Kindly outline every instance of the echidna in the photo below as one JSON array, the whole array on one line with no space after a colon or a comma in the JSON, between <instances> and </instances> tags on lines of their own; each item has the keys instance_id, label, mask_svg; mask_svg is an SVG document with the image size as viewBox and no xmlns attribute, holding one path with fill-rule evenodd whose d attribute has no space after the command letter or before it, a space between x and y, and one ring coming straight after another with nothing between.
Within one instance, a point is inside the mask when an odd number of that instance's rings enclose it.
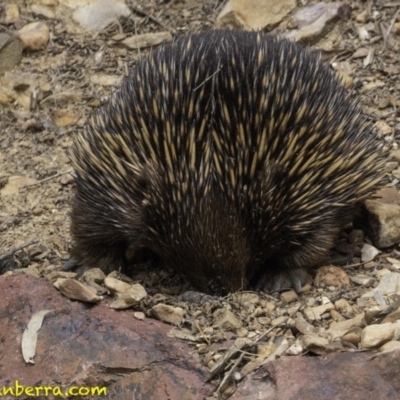
<instances>
[{"instance_id":1,"label":"echidna","mask_svg":"<svg viewBox=\"0 0 400 400\"><path fill-rule=\"evenodd\" d=\"M349 217L355 204L373 193L381 180L384 158L372 128L329 67L321 63L319 56L292 43L263 33L232 31L213 31L179 38L171 44L162 46L140 61L108 104L92 115L84 133L76 137L72 150L72 162L76 175L76 193L72 208L72 234L75 245L73 256L78 263L91 266L120 268L125 265L127 249L148 249L156 254L163 263L185 274L198 289L207 292L232 292L262 282L272 282L273 290L279 289L287 277L298 291L303 281L303 269L324 260L343 224Z\"/></svg>"}]
</instances>

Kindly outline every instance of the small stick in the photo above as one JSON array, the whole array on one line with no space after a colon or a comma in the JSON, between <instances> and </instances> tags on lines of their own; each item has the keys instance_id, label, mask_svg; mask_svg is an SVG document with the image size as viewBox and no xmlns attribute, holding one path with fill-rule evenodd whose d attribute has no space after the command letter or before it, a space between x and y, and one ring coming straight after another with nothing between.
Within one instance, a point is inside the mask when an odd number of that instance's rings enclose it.
<instances>
[{"instance_id":1,"label":"small stick","mask_svg":"<svg viewBox=\"0 0 400 400\"><path fill-rule=\"evenodd\" d=\"M218 394L220 394L220 392L223 387L228 380L233 374L239 364L242 360L245 354L246 353L242 353L237 359L234 363L231 368L228 372L224 377L221 382L216 392Z\"/></svg>"},{"instance_id":2,"label":"small stick","mask_svg":"<svg viewBox=\"0 0 400 400\"><path fill-rule=\"evenodd\" d=\"M51 176L43 179L34 183L25 185L22 187L25 188L35 186L43 183L58 177L64 174L70 173L73 172L73 169L69 169L69 170L64 171Z\"/></svg>"},{"instance_id":3,"label":"small stick","mask_svg":"<svg viewBox=\"0 0 400 400\"><path fill-rule=\"evenodd\" d=\"M148 18L149 19L164 28L164 29L173 33L175 32L174 29L173 29L169 27L157 18L153 16L147 12L135 6L131 5L130 7L135 13Z\"/></svg>"},{"instance_id":4,"label":"small stick","mask_svg":"<svg viewBox=\"0 0 400 400\"><path fill-rule=\"evenodd\" d=\"M384 33L384 38L383 49L385 50L386 48L387 40L394 25L396 21L396 19L400 11L400 7L396 12L393 19L392 20L385 34Z\"/></svg>"},{"instance_id":5,"label":"small stick","mask_svg":"<svg viewBox=\"0 0 400 400\"><path fill-rule=\"evenodd\" d=\"M2 255L0 255L0 261L2 261L7 258L13 255L18 251L33 244L35 244L39 242L39 240L37 239L32 239L32 240L21 245L11 248L9 251Z\"/></svg>"}]
</instances>

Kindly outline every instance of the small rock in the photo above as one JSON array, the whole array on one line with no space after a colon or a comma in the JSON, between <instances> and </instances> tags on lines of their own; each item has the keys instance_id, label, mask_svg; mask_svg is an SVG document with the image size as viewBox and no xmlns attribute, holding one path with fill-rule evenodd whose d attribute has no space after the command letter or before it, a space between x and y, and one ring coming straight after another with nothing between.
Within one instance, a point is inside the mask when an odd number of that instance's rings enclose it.
<instances>
[{"instance_id":1,"label":"small rock","mask_svg":"<svg viewBox=\"0 0 400 400\"><path fill-rule=\"evenodd\" d=\"M378 108L380 109L384 109L390 106L391 103L389 98L385 97L385 98L380 99L378 103Z\"/></svg>"},{"instance_id":2,"label":"small rock","mask_svg":"<svg viewBox=\"0 0 400 400\"><path fill-rule=\"evenodd\" d=\"M32 12L38 15L44 16L45 18L49 19L53 19L55 18L55 14L52 8L48 6L40 4L32 4L31 7Z\"/></svg>"},{"instance_id":3,"label":"small rock","mask_svg":"<svg viewBox=\"0 0 400 400\"><path fill-rule=\"evenodd\" d=\"M384 121L380 120L375 123L375 126L379 134L383 136L391 135L393 133L393 129Z\"/></svg>"},{"instance_id":4,"label":"small rock","mask_svg":"<svg viewBox=\"0 0 400 400\"><path fill-rule=\"evenodd\" d=\"M271 326L277 326L285 324L287 322L288 318L287 316L281 316L271 321Z\"/></svg>"},{"instance_id":5,"label":"small rock","mask_svg":"<svg viewBox=\"0 0 400 400\"><path fill-rule=\"evenodd\" d=\"M357 284L361 286L368 287L372 287L376 284L376 280L373 277L365 275L359 274L358 275L352 276L350 276L350 281Z\"/></svg>"},{"instance_id":6,"label":"small rock","mask_svg":"<svg viewBox=\"0 0 400 400\"><path fill-rule=\"evenodd\" d=\"M361 328L357 327L352 329L341 337L341 341L352 343L354 346L358 347L359 344L361 340L362 331L364 331Z\"/></svg>"},{"instance_id":7,"label":"small rock","mask_svg":"<svg viewBox=\"0 0 400 400\"><path fill-rule=\"evenodd\" d=\"M19 190L27 185L31 185L37 182L37 180L32 178L21 176L12 176L8 178L7 182L0 190L0 194L1 196L5 196L15 194L19 192Z\"/></svg>"},{"instance_id":8,"label":"small rock","mask_svg":"<svg viewBox=\"0 0 400 400\"><path fill-rule=\"evenodd\" d=\"M50 32L48 26L43 22L33 22L28 24L21 28L18 32L18 36L22 43L24 49L28 51L35 51L44 49L49 41L50 37Z\"/></svg>"},{"instance_id":9,"label":"small rock","mask_svg":"<svg viewBox=\"0 0 400 400\"><path fill-rule=\"evenodd\" d=\"M12 70L20 61L22 57L22 44L20 40L15 35L11 35L7 33L2 32L0 35L0 76L6 72ZM1 103L7 103L10 101L5 98ZM2 97L0 90L0 98ZM5 89L3 86L3 92Z\"/></svg>"},{"instance_id":10,"label":"small rock","mask_svg":"<svg viewBox=\"0 0 400 400\"><path fill-rule=\"evenodd\" d=\"M54 123L59 127L64 127L72 124L76 124L79 120L80 119L79 115L78 115L72 111L63 109L54 109L51 113L51 118Z\"/></svg>"},{"instance_id":11,"label":"small rock","mask_svg":"<svg viewBox=\"0 0 400 400\"><path fill-rule=\"evenodd\" d=\"M400 306L397 310L389 314L383 319L381 323L384 323L395 322L399 320L400 320Z\"/></svg>"},{"instance_id":12,"label":"small rock","mask_svg":"<svg viewBox=\"0 0 400 400\"><path fill-rule=\"evenodd\" d=\"M393 151L390 155L390 159L392 159L398 162L399 164L400 162L400 150L397 150Z\"/></svg>"},{"instance_id":13,"label":"small rock","mask_svg":"<svg viewBox=\"0 0 400 400\"><path fill-rule=\"evenodd\" d=\"M84 272L82 278L83 282L92 288L95 289L97 294L99 295L103 295L108 293L107 289L100 285L100 284L104 282L105 276L104 272L101 269L97 268L92 268Z\"/></svg>"},{"instance_id":14,"label":"small rock","mask_svg":"<svg viewBox=\"0 0 400 400\"><path fill-rule=\"evenodd\" d=\"M300 343L297 343L292 345L287 349L286 354L291 355L299 355L303 353L305 351Z\"/></svg>"},{"instance_id":15,"label":"small rock","mask_svg":"<svg viewBox=\"0 0 400 400\"><path fill-rule=\"evenodd\" d=\"M292 21L299 20L298 15L302 14L302 24L297 24L300 29L294 29L284 34L283 36L298 42L305 41L315 40L322 36L329 25L339 18L344 19L349 19L351 14L351 8L348 4L340 2L324 3L326 2L319 2L319 3L300 9L292 19Z\"/></svg>"},{"instance_id":16,"label":"small rock","mask_svg":"<svg viewBox=\"0 0 400 400\"><path fill-rule=\"evenodd\" d=\"M391 341L387 342L379 348L379 351L383 352L397 350L395 349L400 349L400 342L398 341Z\"/></svg>"},{"instance_id":17,"label":"small rock","mask_svg":"<svg viewBox=\"0 0 400 400\"><path fill-rule=\"evenodd\" d=\"M368 20L369 14L368 9L366 9L360 13L356 16L356 21L360 23L364 23Z\"/></svg>"},{"instance_id":18,"label":"small rock","mask_svg":"<svg viewBox=\"0 0 400 400\"><path fill-rule=\"evenodd\" d=\"M398 243L400 240L400 205L385 204L378 200L367 200L365 203L368 214L368 223L370 227L370 231L374 244L378 247L386 248Z\"/></svg>"},{"instance_id":19,"label":"small rock","mask_svg":"<svg viewBox=\"0 0 400 400\"><path fill-rule=\"evenodd\" d=\"M298 296L296 292L294 290L291 290L281 293L280 297L283 302L288 303L298 300Z\"/></svg>"},{"instance_id":20,"label":"small rock","mask_svg":"<svg viewBox=\"0 0 400 400\"><path fill-rule=\"evenodd\" d=\"M163 43L172 42L172 36L170 32L157 32L155 33L148 33L129 37L120 42L121 44L130 49L134 50L139 48L143 48L156 46Z\"/></svg>"},{"instance_id":21,"label":"small rock","mask_svg":"<svg viewBox=\"0 0 400 400\"><path fill-rule=\"evenodd\" d=\"M371 261L372 262L365 263L363 266L364 269L369 270L370 270L376 267L377 266L377 262Z\"/></svg>"},{"instance_id":22,"label":"small rock","mask_svg":"<svg viewBox=\"0 0 400 400\"><path fill-rule=\"evenodd\" d=\"M342 336L348 332L351 329L359 327L364 327L366 323L365 322L365 313L362 313L351 319L343 321L337 322L332 322L329 326L329 330L326 332L332 334L332 339L334 339Z\"/></svg>"},{"instance_id":23,"label":"small rock","mask_svg":"<svg viewBox=\"0 0 400 400\"><path fill-rule=\"evenodd\" d=\"M343 321L346 320L339 312L333 309L334 310L330 310L330 315L333 320L337 322L339 321Z\"/></svg>"},{"instance_id":24,"label":"small rock","mask_svg":"<svg viewBox=\"0 0 400 400\"><path fill-rule=\"evenodd\" d=\"M338 311L347 318L351 318L354 317L355 311L353 307L344 299L340 299L335 302L335 307L337 311Z\"/></svg>"},{"instance_id":25,"label":"small rock","mask_svg":"<svg viewBox=\"0 0 400 400\"><path fill-rule=\"evenodd\" d=\"M392 171L391 172L393 177L397 179L400 179L400 168L398 168Z\"/></svg>"},{"instance_id":26,"label":"small rock","mask_svg":"<svg viewBox=\"0 0 400 400\"><path fill-rule=\"evenodd\" d=\"M306 309L304 312L306 316L309 321L320 320L322 315L326 312L330 311L330 310L334 309L334 305L333 304L329 302L328 304L325 304L311 308Z\"/></svg>"},{"instance_id":27,"label":"small rock","mask_svg":"<svg viewBox=\"0 0 400 400\"><path fill-rule=\"evenodd\" d=\"M399 164L397 161L388 161L390 162L386 162L384 172L391 172L397 168Z\"/></svg>"},{"instance_id":28,"label":"small rock","mask_svg":"<svg viewBox=\"0 0 400 400\"><path fill-rule=\"evenodd\" d=\"M237 337L242 338L247 337L249 333L248 329L244 328L239 328L241 329L238 329L236 333Z\"/></svg>"},{"instance_id":29,"label":"small rock","mask_svg":"<svg viewBox=\"0 0 400 400\"><path fill-rule=\"evenodd\" d=\"M363 246L361 253L361 260L364 264L365 263L372 261L379 253L381 253L378 249L371 245L367 243L366 242Z\"/></svg>"},{"instance_id":30,"label":"small rock","mask_svg":"<svg viewBox=\"0 0 400 400\"><path fill-rule=\"evenodd\" d=\"M315 286L320 287L334 286L335 287L349 286L350 282L349 278L346 272L342 268L334 266L325 266L318 269L314 282Z\"/></svg>"},{"instance_id":31,"label":"small rock","mask_svg":"<svg viewBox=\"0 0 400 400\"><path fill-rule=\"evenodd\" d=\"M99 73L101 74L91 74L90 78L90 82L94 84L107 87L109 86L113 86L115 87L120 86L122 78L118 76L114 75L105 74Z\"/></svg>"},{"instance_id":32,"label":"small rock","mask_svg":"<svg viewBox=\"0 0 400 400\"><path fill-rule=\"evenodd\" d=\"M145 318L145 314L142 312L134 312L134 317L139 320L144 320Z\"/></svg>"},{"instance_id":33,"label":"small rock","mask_svg":"<svg viewBox=\"0 0 400 400\"><path fill-rule=\"evenodd\" d=\"M118 294L118 298L110 304L110 308L117 309L124 309L132 307L138 305L140 301L147 297L147 293L145 289L142 285L138 284L133 284L126 290L122 293Z\"/></svg>"},{"instance_id":34,"label":"small rock","mask_svg":"<svg viewBox=\"0 0 400 400\"><path fill-rule=\"evenodd\" d=\"M232 297L234 301L241 304L241 305L250 304L255 304L253 305L259 304L260 300L260 296L256 293L246 292L239 292L233 294Z\"/></svg>"},{"instance_id":35,"label":"small rock","mask_svg":"<svg viewBox=\"0 0 400 400\"><path fill-rule=\"evenodd\" d=\"M382 277L377 287L362 295L362 298L368 298L375 297L379 292L383 295L394 295L400 292L400 273L392 272L386 272Z\"/></svg>"},{"instance_id":36,"label":"small rock","mask_svg":"<svg viewBox=\"0 0 400 400\"><path fill-rule=\"evenodd\" d=\"M378 347L389 341L394 337L395 329L395 325L392 323L388 323L384 324L376 324L365 327L362 333L361 338L361 349L370 349Z\"/></svg>"},{"instance_id":37,"label":"small rock","mask_svg":"<svg viewBox=\"0 0 400 400\"><path fill-rule=\"evenodd\" d=\"M316 333L317 328L316 328L305 320L303 316L299 311L294 318L295 324L297 330L304 335L310 333Z\"/></svg>"},{"instance_id":38,"label":"small rock","mask_svg":"<svg viewBox=\"0 0 400 400\"><path fill-rule=\"evenodd\" d=\"M296 0L282 0L278 2L274 0L229 0L216 19L216 28L239 28L249 30L257 30L275 26L285 18L296 6Z\"/></svg>"},{"instance_id":39,"label":"small rock","mask_svg":"<svg viewBox=\"0 0 400 400\"><path fill-rule=\"evenodd\" d=\"M117 293L121 294L130 289L131 285L131 284L122 281L112 277L108 276L104 279L104 283L107 288L108 289L113 293Z\"/></svg>"},{"instance_id":40,"label":"small rock","mask_svg":"<svg viewBox=\"0 0 400 400\"><path fill-rule=\"evenodd\" d=\"M51 282L56 282L59 278L63 278L70 279L76 278L77 274L76 272L61 271L57 270L46 274L46 279L47 279Z\"/></svg>"},{"instance_id":41,"label":"small rock","mask_svg":"<svg viewBox=\"0 0 400 400\"><path fill-rule=\"evenodd\" d=\"M396 187L384 187L376 192L376 197L380 199L378 200L380 203L389 204L399 205L400 203L400 196L398 191Z\"/></svg>"},{"instance_id":42,"label":"small rock","mask_svg":"<svg viewBox=\"0 0 400 400\"><path fill-rule=\"evenodd\" d=\"M59 278L53 285L65 296L71 299L85 302L96 303L102 300L102 297L96 295L95 291L88 287L73 279Z\"/></svg>"},{"instance_id":43,"label":"small rock","mask_svg":"<svg viewBox=\"0 0 400 400\"><path fill-rule=\"evenodd\" d=\"M20 16L19 9L17 4L6 4L4 8L4 16L1 22L7 25L13 24L19 21L20 20Z\"/></svg>"},{"instance_id":44,"label":"small rock","mask_svg":"<svg viewBox=\"0 0 400 400\"><path fill-rule=\"evenodd\" d=\"M85 29L99 31L104 29L109 25L117 21L121 17L128 17L131 12L126 4L112 0L97 0L92 2L92 3L76 9L73 14L73 19Z\"/></svg>"},{"instance_id":45,"label":"small rock","mask_svg":"<svg viewBox=\"0 0 400 400\"><path fill-rule=\"evenodd\" d=\"M314 353L319 354L326 354L325 350L330 343L328 339L318 336L318 334L305 334L301 339L301 344L304 349L304 350L308 350Z\"/></svg>"},{"instance_id":46,"label":"small rock","mask_svg":"<svg viewBox=\"0 0 400 400\"><path fill-rule=\"evenodd\" d=\"M215 317L213 327L220 327L226 330L234 330L242 328L242 324L241 322L230 310L226 309L218 309L213 313L214 319Z\"/></svg>"},{"instance_id":47,"label":"small rock","mask_svg":"<svg viewBox=\"0 0 400 400\"><path fill-rule=\"evenodd\" d=\"M65 173L60 177L59 181L62 186L66 186L71 184L74 183L74 177L69 173Z\"/></svg>"},{"instance_id":48,"label":"small rock","mask_svg":"<svg viewBox=\"0 0 400 400\"><path fill-rule=\"evenodd\" d=\"M261 317L257 318L257 321L262 325L270 325L271 323L271 318L267 317Z\"/></svg>"},{"instance_id":49,"label":"small rock","mask_svg":"<svg viewBox=\"0 0 400 400\"><path fill-rule=\"evenodd\" d=\"M180 325L183 321L184 316L185 312L182 308L178 307L174 307L169 305L163 304L160 303L152 307L152 312L153 316L162 321L168 323L175 325Z\"/></svg>"}]
</instances>

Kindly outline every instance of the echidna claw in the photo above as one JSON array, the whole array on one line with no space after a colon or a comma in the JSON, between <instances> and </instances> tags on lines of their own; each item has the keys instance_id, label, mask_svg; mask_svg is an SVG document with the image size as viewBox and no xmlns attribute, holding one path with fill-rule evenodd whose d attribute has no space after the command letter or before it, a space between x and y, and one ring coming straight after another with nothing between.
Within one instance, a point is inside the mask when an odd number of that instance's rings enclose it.
<instances>
[{"instance_id":1,"label":"echidna claw","mask_svg":"<svg viewBox=\"0 0 400 400\"><path fill-rule=\"evenodd\" d=\"M255 286L256 290L261 291L267 292L276 297L280 292L285 291L291 289L295 289L296 293L300 293L304 284L308 282L311 278L305 269L301 268L297 268L285 272L281 272L272 274L266 274L257 282Z\"/></svg>"}]
</instances>

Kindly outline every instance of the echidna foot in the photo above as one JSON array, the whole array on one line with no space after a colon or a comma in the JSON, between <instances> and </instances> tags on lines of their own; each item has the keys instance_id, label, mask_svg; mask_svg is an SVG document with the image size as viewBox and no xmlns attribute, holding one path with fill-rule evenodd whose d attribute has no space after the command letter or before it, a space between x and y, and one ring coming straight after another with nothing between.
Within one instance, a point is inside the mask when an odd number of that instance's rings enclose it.
<instances>
[{"instance_id":1,"label":"echidna foot","mask_svg":"<svg viewBox=\"0 0 400 400\"><path fill-rule=\"evenodd\" d=\"M64 263L64 264L61 268L62 271L74 271L79 265L79 263L75 258L71 257Z\"/></svg>"},{"instance_id":2,"label":"echidna foot","mask_svg":"<svg viewBox=\"0 0 400 400\"><path fill-rule=\"evenodd\" d=\"M282 272L270 274L268 273L261 277L255 285L255 290L267 292L274 296L278 295L281 292L292 288L298 293L300 293L303 285L312 279L305 269L301 268L297 268Z\"/></svg>"}]
</instances>

